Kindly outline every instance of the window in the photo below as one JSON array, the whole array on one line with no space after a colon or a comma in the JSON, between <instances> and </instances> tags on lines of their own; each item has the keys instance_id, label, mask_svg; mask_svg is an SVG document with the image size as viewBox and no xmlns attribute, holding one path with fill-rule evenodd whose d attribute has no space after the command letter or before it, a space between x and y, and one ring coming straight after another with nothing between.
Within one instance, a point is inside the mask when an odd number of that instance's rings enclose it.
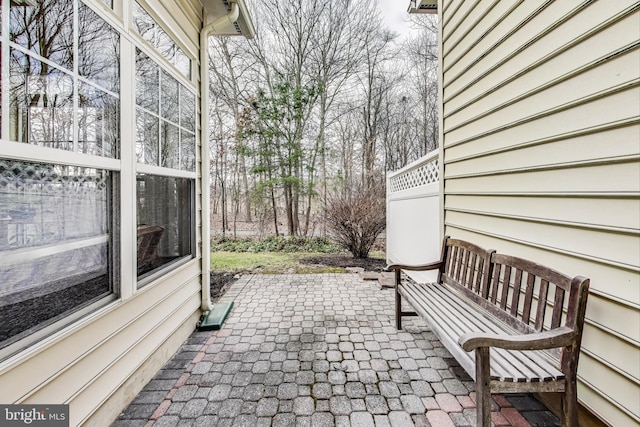
<instances>
[{"instance_id":1,"label":"window","mask_svg":"<svg viewBox=\"0 0 640 427\"><path fill-rule=\"evenodd\" d=\"M114 240L114 187L115 173L86 167L65 166L0 159L0 311L2 319L0 323L0 349L35 332L70 314L114 293L116 287L117 255Z\"/></svg>"},{"instance_id":2,"label":"window","mask_svg":"<svg viewBox=\"0 0 640 427\"><path fill-rule=\"evenodd\" d=\"M161 54L165 58L179 70L187 79L191 79L191 61L181 48L179 47L146 10L136 1L133 4L133 23L135 30Z\"/></svg>"},{"instance_id":3,"label":"window","mask_svg":"<svg viewBox=\"0 0 640 427\"><path fill-rule=\"evenodd\" d=\"M191 257L194 251L193 221L194 179L180 178L143 174L138 174L137 179L137 260L138 276L141 280L157 269L168 264L186 257Z\"/></svg>"},{"instance_id":4,"label":"window","mask_svg":"<svg viewBox=\"0 0 640 427\"><path fill-rule=\"evenodd\" d=\"M1 129L2 140L22 143L9 150L5 149L0 157L0 358L106 303L115 299L120 290L119 233L119 173L112 159L120 157L120 35L95 12L79 0L35 0L27 2L4 2L0 7L3 13L8 13L8 31L2 33L2 85L3 109L0 117L6 126ZM25 144L76 153L70 161L58 151L31 150Z\"/></svg>"},{"instance_id":5,"label":"window","mask_svg":"<svg viewBox=\"0 0 640 427\"><path fill-rule=\"evenodd\" d=\"M42 0L34 7L12 5L10 11L11 46L10 51L10 140L47 147L114 158L119 157L119 93L120 82L119 59L119 34L86 5L78 3L78 28L73 28L75 10L73 1ZM77 38L77 50L73 45ZM74 64L78 66L74 74Z\"/></svg>"},{"instance_id":6,"label":"window","mask_svg":"<svg viewBox=\"0 0 640 427\"><path fill-rule=\"evenodd\" d=\"M137 123L136 152L137 162L191 172L195 172L195 95L141 51L137 48L136 55L136 119Z\"/></svg>"},{"instance_id":7,"label":"window","mask_svg":"<svg viewBox=\"0 0 640 427\"><path fill-rule=\"evenodd\" d=\"M135 47L136 37L126 37L108 23L112 14L103 7L123 6L110 0L31 0L0 3L1 74L0 155L0 360L117 298L151 282L168 270L195 256L195 217L197 102L196 90L179 72L188 77L192 62L145 11L141 22L152 26L144 36L159 52L146 45ZM135 129L121 129L121 87L135 87ZM120 256L129 245L137 244L137 274L122 277ZM128 224L134 218L121 216L121 211L135 212L138 228L137 236L128 236L120 243L122 217ZM122 42L136 51L135 65L120 55ZM135 193L121 191L121 176L132 176L125 188L136 189ZM120 63L135 67L135 73L120 73ZM136 155L136 164L116 160ZM174 67L162 60L162 53ZM123 134L128 142L122 145Z\"/></svg>"},{"instance_id":8,"label":"window","mask_svg":"<svg viewBox=\"0 0 640 427\"><path fill-rule=\"evenodd\" d=\"M167 176L149 173L138 173L137 178L137 259L139 286L146 284L146 278L159 269L182 259L191 258L194 253L194 220L193 215L195 195L195 118L195 95L168 72L137 48L136 56L136 157L140 169L144 171L143 165L151 165L167 169Z\"/></svg>"},{"instance_id":9,"label":"window","mask_svg":"<svg viewBox=\"0 0 640 427\"><path fill-rule=\"evenodd\" d=\"M119 34L92 10L80 2L78 12L78 64L79 74L84 77L111 92L119 92L120 77L119 72Z\"/></svg>"}]
</instances>

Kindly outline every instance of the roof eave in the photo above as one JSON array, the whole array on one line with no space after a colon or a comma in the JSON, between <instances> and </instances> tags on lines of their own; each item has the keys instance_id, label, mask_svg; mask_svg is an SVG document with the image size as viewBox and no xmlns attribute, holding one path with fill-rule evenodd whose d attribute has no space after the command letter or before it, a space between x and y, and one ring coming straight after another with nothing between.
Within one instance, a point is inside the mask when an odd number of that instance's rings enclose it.
<instances>
[{"instance_id":1,"label":"roof eave","mask_svg":"<svg viewBox=\"0 0 640 427\"><path fill-rule=\"evenodd\" d=\"M239 14L234 23L230 23L215 29L209 34L223 36L243 36L249 39L254 37L255 33L255 28L248 8L243 0L202 0L204 11L204 25L205 27L214 22L221 17L230 12L234 3L239 7Z\"/></svg>"}]
</instances>

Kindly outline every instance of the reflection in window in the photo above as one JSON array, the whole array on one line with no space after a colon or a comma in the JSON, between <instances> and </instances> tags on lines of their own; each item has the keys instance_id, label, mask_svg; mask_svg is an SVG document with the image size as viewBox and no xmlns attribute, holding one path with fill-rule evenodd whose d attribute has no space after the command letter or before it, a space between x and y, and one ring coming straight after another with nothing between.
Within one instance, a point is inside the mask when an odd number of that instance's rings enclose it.
<instances>
[{"instance_id":1,"label":"reflection in window","mask_svg":"<svg viewBox=\"0 0 640 427\"><path fill-rule=\"evenodd\" d=\"M79 86L78 136L79 146L78 151L89 154L112 157L119 157L117 152L119 136L119 99L93 86L81 82Z\"/></svg>"},{"instance_id":2,"label":"reflection in window","mask_svg":"<svg viewBox=\"0 0 640 427\"><path fill-rule=\"evenodd\" d=\"M160 53L165 58L179 70L183 75L189 79L191 78L191 62L187 55L183 51L146 11L137 1L133 3L133 23L136 31Z\"/></svg>"},{"instance_id":3,"label":"reflection in window","mask_svg":"<svg viewBox=\"0 0 640 427\"><path fill-rule=\"evenodd\" d=\"M40 146L114 158L119 156L119 117L120 111L118 94L120 86L119 55L119 34L93 11L81 2L48 0L36 0L29 2L10 2L10 79L9 110L2 114L9 114L9 136L11 140ZM74 53L74 22L77 22L76 37L76 53ZM76 17L73 7L77 2L78 6ZM26 53L15 45L28 49Z\"/></svg>"},{"instance_id":4,"label":"reflection in window","mask_svg":"<svg viewBox=\"0 0 640 427\"><path fill-rule=\"evenodd\" d=\"M46 0L39 0L35 7L15 4L11 1L10 16L10 40L31 51L69 70L73 70L73 18L74 10L72 1Z\"/></svg>"},{"instance_id":5,"label":"reflection in window","mask_svg":"<svg viewBox=\"0 0 640 427\"><path fill-rule=\"evenodd\" d=\"M177 69L184 75L188 78L191 78L191 61L187 55L180 49L176 47L175 52L175 56L174 63Z\"/></svg>"},{"instance_id":6,"label":"reflection in window","mask_svg":"<svg viewBox=\"0 0 640 427\"><path fill-rule=\"evenodd\" d=\"M178 127L171 124L162 119L161 124L161 166L174 169L180 169L179 135L179 131Z\"/></svg>"},{"instance_id":7,"label":"reflection in window","mask_svg":"<svg viewBox=\"0 0 640 427\"><path fill-rule=\"evenodd\" d=\"M10 109L11 139L17 141L43 146L68 150L73 150L73 77L65 73L15 49L11 49L10 77L11 87Z\"/></svg>"},{"instance_id":8,"label":"reflection in window","mask_svg":"<svg viewBox=\"0 0 640 427\"><path fill-rule=\"evenodd\" d=\"M162 70L161 77L162 81L161 90L161 116L166 119L174 123L178 124L179 116L178 81Z\"/></svg>"},{"instance_id":9,"label":"reflection in window","mask_svg":"<svg viewBox=\"0 0 640 427\"><path fill-rule=\"evenodd\" d=\"M80 2L78 12L78 68L79 74L104 88L113 92L118 92L120 81L119 58L119 34L92 10Z\"/></svg>"},{"instance_id":10,"label":"reflection in window","mask_svg":"<svg viewBox=\"0 0 640 427\"><path fill-rule=\"evenodd\" d=\"M181 133L180 149L180 153L181 163L180 169L187 171L195 172L195 135L189 132L183 130Z\"/></svg>"},{"instance_id":11,"label":"reflection in window","mask_svg":"<svg viewBox=\"0 0 640 427\"><path fill-rule=\"evenodd\" d=\"M158 114L159 94L159 69L158 65L142 52L136 48L136 104L154 113Z\"/></svg>"},{"instance_id":12,"label":"reflection in window","mask_svg":"<svg viewBox=\"0 0 640 427\"><path fill-rule=\"evenodd\" d=\"M112 293L114 288L115 254L112 238L115 234L111 222L113 212L111 172L89 168L43 164L0 159L0 349Z\"/></svg>"},{"instance_id":13,"label":"reflection in window","mask_svg":"<svg viewBox=\"0 0 640 427\"><path fill-rule=\"evenodd\" d=\"M138 163L141 163L153 165L158 165L159 147L159 119L155 116L138 109L136 120L136 158Z\"/></svg>"},{"instance_id":14,"label":"reflection in window","mask_svg":"<svg viewBox=\"0 0 640 427\"><path fill-rule=\"evenodd\" d=\"M195 94L189 91L184 88L181 88L180 93L180 126L192 132L195 132L195 107L196 103Z\"/></svg>"},{"instance_id":15,"label":"reflection in window","mask_svg":"<svg viewBox=\"0 0 640 427\"><path fill-rule=\"evenodd\" d=\"M146 55L137 48L136 55L136 79L137 129L136 150L138 162L191 172L195 172L195 159L196 99L195 95Z\"/></svg>"},{"instance_id":16,"label":"reflection in window","mask_svg":"<svg viewBox=\"0 0 640 427\"><path fill-rule=\"evenodd\" d=\"M137 256L138 279L140 279L157 269L179 259L193 256L194 250L193 238L194 232L193 225L194 179L139 174L137 178Z\"/></svg>"}]
</instances>

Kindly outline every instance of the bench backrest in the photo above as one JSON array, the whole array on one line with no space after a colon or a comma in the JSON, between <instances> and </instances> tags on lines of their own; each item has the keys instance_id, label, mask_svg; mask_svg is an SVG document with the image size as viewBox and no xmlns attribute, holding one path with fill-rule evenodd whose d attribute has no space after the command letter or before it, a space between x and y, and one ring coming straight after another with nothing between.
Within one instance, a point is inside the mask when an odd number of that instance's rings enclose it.
<instances>
[{"instance_id":1,"label":"bench backrest","mask_svg":"<svg viewBox=\"0 0 640 427\"><path fill-rule=\"evenodd\" d=\"M439 281L455 287L459 287L464 289L466 294L474 299L472 295L483 296L490 272L490 262L491 256L494 251L489 251L469 242L448 237L446 237L443 243L442 257L443 263L441 268Z\"/></svg>"},{"instance_id":2,"label":"bench backrest","mask_svg":"<svg viewBox=\"0 0 640 427\"><path fill-rule=\"evenodd\" d=\"M160 226L155 226L143 225L137 227L137 261L138 271L151 268L158 257L157 248L165 228Z\"/></svg>"},{"instance_id":3,"label":"bench backrest","mask_svg":"<svg viewBox=\"0 0 640 427\"><path fill-rule=\"evenodd\" d=\"M545 331L564 325L576 331L576 342L573 347L579 347L582 333L589 284L589 280L581 276L571 277L547 267L522 258L500 254L461 240L452 239L447 237L443 244L443 266L440 272L440 281L453 287L515 330L524 334ZM569 351L564 352L552 351L551 355L561 359L561 364L577 362L577 355Z\"/></svg>"},{"instance_id":4,"label":"bench backrest","mask_svg":"<svg viewBox=\"0 0 640 427\"><path fill-rule=\"evenodd\" d=\"M487 299L491 307L499 307L501 312L510 314L503 319L513 328L523 333L541 332L564 326L576 331L576 338L571 348L580 348L589 284L589 279L579 276L571 277L547 267L522 258L495 253L491 257L491 277L489 281ZM561 360L561 365L570 364L577 364L578 353L569 349L548 352Z\"/></svg>"}]
</instances>

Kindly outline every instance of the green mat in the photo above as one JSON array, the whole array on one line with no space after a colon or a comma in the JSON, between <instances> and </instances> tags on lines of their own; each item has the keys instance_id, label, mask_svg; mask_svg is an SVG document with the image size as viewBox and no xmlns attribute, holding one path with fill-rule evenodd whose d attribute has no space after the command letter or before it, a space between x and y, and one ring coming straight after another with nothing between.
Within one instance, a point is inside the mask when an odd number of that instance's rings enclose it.
<instances>
[{"instance_id":1,"label":"green mat","mask_svg":"<svg viewBox=\"0 0 640 427\"><path fill-rule=\"evenodd\" d=\"M233 302L214 303L213 309L204 313L203 317L198 327L199 331L214 330L219 330L233 306Z\"/></svg>"}]
</instances>

